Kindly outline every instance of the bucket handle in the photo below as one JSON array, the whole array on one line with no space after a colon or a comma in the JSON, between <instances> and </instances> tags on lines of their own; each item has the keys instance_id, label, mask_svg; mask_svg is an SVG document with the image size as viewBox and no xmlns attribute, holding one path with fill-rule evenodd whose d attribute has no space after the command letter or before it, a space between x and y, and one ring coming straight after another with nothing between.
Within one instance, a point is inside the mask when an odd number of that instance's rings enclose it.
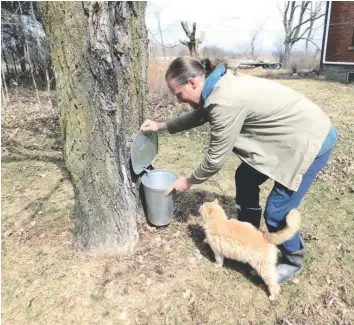
<instances>
[{"instance_id":1,"label":"bucket handle","mask_svg":"<svg viewBox=\"0 0 354 325\"><path fill-rule=\"evenodd\" d=\"M151 171L152 170L150 170L145 167L143 169L147 174L148 176L149 174Z\"/></svg>"}]
</instances>

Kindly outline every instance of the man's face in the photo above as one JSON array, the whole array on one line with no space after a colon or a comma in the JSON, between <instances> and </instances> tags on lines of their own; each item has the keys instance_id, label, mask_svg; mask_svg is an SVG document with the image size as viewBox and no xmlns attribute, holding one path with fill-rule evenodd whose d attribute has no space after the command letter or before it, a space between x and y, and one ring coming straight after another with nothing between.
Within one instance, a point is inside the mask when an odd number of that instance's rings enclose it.
<instances>
[{"instance_id":1,"label":"man's face","mask_svg":"<svg viewBox=\"0 0 354 325\"><path fill-rule=\"evenodd\" d=\"M175 79L169 79L167 83L170 90L176 97L179 103L187 103L194 109L198 108L200 101L202 90L202 86L200 82L199 78L189 78L187 83L183 85L178 84Z\"/></svg>"}]
</instances>

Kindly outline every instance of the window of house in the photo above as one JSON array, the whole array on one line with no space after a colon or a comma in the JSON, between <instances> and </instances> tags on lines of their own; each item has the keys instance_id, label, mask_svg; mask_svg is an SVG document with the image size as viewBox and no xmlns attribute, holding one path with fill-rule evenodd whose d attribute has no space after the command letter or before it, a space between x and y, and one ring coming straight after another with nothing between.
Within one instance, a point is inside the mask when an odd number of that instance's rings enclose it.
<instances>
[{"instance_id":1,"label":"window of house","mask_svg":"<svg viewBox=\"0 0 354 325\"><path fill-rule=\"evenodd\" d=\"M348 48L348 50L354 50L354 29L353 27L353 32L351 44Z\"/></svg>"}]
</instances>

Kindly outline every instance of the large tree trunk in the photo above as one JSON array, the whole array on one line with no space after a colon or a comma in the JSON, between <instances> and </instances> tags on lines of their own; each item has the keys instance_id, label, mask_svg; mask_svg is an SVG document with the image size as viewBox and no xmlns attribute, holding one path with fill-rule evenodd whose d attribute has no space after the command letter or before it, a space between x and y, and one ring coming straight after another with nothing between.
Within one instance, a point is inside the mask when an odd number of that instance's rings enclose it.
<instances>
[{"instance_id":1,"label":"large tree trunk","mask_svg":"<svg viewBox=\"0 0 354 325\"><path fill-rule=\"evenodd\" d=\"M193 50L195 50L193 46L193 44L189 43L188 46L189 52L191 57L195 58L195 51Z\"/></svg>"},{"instance_id":2,"label":"large tree trunk","mask_svg":"<svg viewBox=\"0 0 354 325\"><path fill-rule=\"evenodd\" d=\"M76 243L81 248L97 252L124 254L132 252L138 240L137 223L139 200L138 194L132 182L129 160L129 149L133 136L143 121L146 108L147 81L147 34L145 24L145 12L146 2L41 2L41 10L47 36L51 44L51 53L56 75L57 95L65 141L64 154L67 167L71 175L76 201L75 223L76 227Z\"/></svg>"},{"instance_id":3,"label":"large tree trunk","mask_svg":"<svg viewBox=\"0 0 354 325\"><path fill-rule=\"evenodd\" d=\"M199 42L197 39L194 42L190 42L189 44L189 48L190 56L194 58L199 59L200 55L199 54Z\"/></svg>"},{"instance_id":4,"label":"large tree trunk","mask_svg":"<svg viewBox=\"0 0 354 325\"><path fill-rule=\"evenodd\" d=\"M290 65L291 51L292 47L291 43L289 43L285 41L284 44L284 52L283 65L285 69L290 69Z\"/></svg>"}]
</instances>

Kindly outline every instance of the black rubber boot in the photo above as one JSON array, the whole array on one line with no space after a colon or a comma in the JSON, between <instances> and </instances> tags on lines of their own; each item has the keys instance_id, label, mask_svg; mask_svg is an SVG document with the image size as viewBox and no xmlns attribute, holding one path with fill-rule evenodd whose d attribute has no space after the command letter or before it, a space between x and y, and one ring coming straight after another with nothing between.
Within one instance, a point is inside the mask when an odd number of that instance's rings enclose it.
<instances>
[{"instance_id":1,"label":"black rubber boot","mask_svg":"<svg viewBox=\"0 0 354 325\"><path fill-rule=\"evenodd\" d=\"M262 209L260 208L240 208L238 205L237 208L237 212L238 220L244 222L248 222L250 223L257 228L261 227L260 226L261 219L262 213Z\"/></svg>"},{"instance_id":2,"label":"black rubber boot","mask_svg":"<svg viewBox=\"0 0 354 325\"><path fill-rule=\"evenodd\" d=\"M279 284L284 283L291 279L295 274L299 272L302 267L304 258L305 252L304 244L302 239L300 239L300 250L291 253L282 251L282 257L279 264L277 266L277 280Z\"/></svg>"}]
</instances>

